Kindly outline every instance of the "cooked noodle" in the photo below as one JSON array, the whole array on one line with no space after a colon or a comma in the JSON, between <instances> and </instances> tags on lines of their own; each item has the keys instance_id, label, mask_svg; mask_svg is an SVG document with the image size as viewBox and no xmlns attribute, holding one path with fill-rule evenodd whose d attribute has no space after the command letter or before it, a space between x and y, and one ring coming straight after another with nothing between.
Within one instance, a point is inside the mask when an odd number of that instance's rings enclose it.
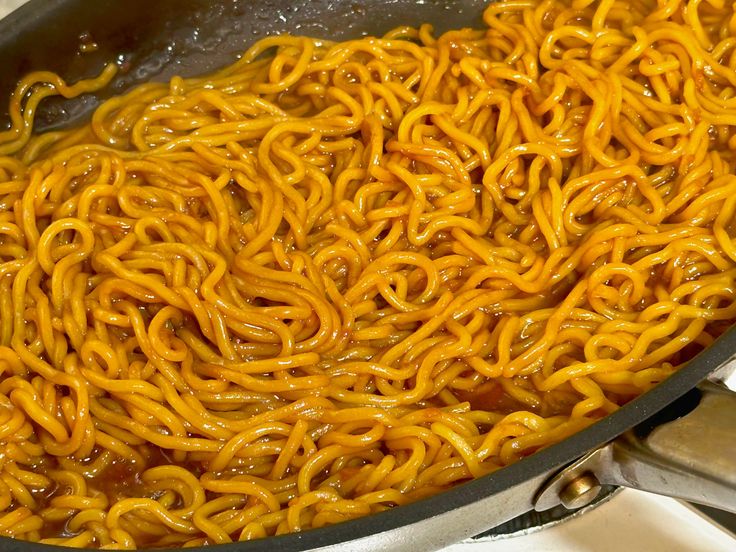
<instances>
[{"instance_id":1,"label":"cooked noodle","mask_svg":"<svg viewBox=\"0 0 736 552\"><path fill-rule=\"evenodd\" d=\"M12 127L0 137L0 533L18 538L77 547L123 548L213 544L306 530L392 508L492 472L586 427L662 381L736 320L736 162L736 19L732 6L720 2L511 0L488 5L484 30L459 29L435 38L431 26L397 28L384 37L335 43L293 36L268 37L251 47L237 63L208 77L147 84L104 103L81 129L31 135L38 102L51 95L70 97L103 87L116 73L111 65L98 78L67 86L57 75L37 72L24 77L10 101Z\"/></svg>"}]
</instances>

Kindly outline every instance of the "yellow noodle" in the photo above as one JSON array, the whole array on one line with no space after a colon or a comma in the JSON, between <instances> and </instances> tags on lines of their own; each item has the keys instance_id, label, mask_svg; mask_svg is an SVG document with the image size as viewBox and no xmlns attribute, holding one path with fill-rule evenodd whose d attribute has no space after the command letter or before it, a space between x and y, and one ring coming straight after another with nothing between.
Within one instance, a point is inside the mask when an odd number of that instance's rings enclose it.
<instances>
[{"instance_id":1,"label":"yellow noodle","mask_svg":"<svg viewBox=\"0 0 736 552\"><path fill-rule=\"evenodd\" d=\"M736 321L736 72L734 8L721 3L641 0L508 0L488 4L482 30L463 29L436 36L430 26L396 28L383 37L336 42L281 34L253 44L237 63L209 76L146 84L102 104L78 130L32 134L39 102L51 95L71 97L103 87L114 77L115 67L71 86L52 73L35 72L22 79L10 100L10 129L0 133L0 525L0 535L82 548L186 547L253 539L319 527L401 506L501 468L587 427L666 378Z\"/></svg>"}]
</instances>

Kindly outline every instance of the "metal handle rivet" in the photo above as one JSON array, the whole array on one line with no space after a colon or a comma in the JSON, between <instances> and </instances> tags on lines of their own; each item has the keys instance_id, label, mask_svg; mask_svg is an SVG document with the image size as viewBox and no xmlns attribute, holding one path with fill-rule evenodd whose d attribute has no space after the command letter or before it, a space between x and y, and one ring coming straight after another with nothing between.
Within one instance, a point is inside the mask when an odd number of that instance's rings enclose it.
<instances>
[{"instance_id":1,"label":"metal handle rivet","mask_svg":"<svg viewBox=\"0 0 736 552\"><path fill-rule=\"evenodd\" d=\"M594 474L588 472L579 476L567 484L560 492L559 496L561 504L568 509L575 509L580 508L589 504L597 497L601 490L601 486L598 480Z\"/></svg>"}]
</instances>

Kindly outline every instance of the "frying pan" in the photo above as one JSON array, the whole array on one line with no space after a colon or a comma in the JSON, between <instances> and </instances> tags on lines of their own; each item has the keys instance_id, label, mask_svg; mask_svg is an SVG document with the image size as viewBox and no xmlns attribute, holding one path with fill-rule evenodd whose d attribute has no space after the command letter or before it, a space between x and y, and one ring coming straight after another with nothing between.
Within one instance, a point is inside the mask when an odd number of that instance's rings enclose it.
<instances>
[{"instance_id":1,"label":"frying pan","mask_svg":"<svg viewBox=\"0 0 736 552\"><path fill-rule=\"evenodd\" d=\"M318 550L430 550L440 548L495 526L532 509L542 510L561 504L574 509L591 501L602 484L612 484L652 491L736 512L736 394L704 380L719 380L736 362L736 327L732 329L666 381L595 424L560 443L540 451L508 467L428 499L356 520L295 534L199 549L203 552L234 552ZM32 0L0 22L0 102L5 102L20 76L34 69L51 69L71 81L97 74L105 63L114 59L122 66L119 75L104 91L72 100L46 100L37 116L38 130L66 127L79 121L105 98L148 80L164 80L175 74L190 76L211 71L232 62L250 43L268 34L287 32L341 40L366 34L382 34L394 26L430 22L438 31L466 26L479 26L484 0L296 0L232 0L213 2L205 0ZM51 552L55 547L0 538L0 550L11 552ZM80 53L80 42L97 45L92 53Z\"/></svg>"}]
</instances>

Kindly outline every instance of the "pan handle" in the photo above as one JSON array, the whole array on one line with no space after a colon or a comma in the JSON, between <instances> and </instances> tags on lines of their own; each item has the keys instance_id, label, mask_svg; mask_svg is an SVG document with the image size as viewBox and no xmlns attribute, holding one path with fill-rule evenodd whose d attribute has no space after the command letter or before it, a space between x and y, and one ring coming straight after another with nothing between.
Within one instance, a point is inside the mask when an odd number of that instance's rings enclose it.
<instances>
[{"instance_id":1,"label":"pan handle","mask_svg":"<svg viewBox=\"0 0 736 552\"><path fill-rule=\"evenodd\" d=\"M590 453L552 477L541 489L535 501L535 510L543 511L559 504L571 509L582 507L594 499L604 484L627 487L682 499L736 513L736 393L714 383L705 383L667 409L608 444ZM691 410L687 414L681 415L684 408Z\"/></svg>"}]
</instances>

